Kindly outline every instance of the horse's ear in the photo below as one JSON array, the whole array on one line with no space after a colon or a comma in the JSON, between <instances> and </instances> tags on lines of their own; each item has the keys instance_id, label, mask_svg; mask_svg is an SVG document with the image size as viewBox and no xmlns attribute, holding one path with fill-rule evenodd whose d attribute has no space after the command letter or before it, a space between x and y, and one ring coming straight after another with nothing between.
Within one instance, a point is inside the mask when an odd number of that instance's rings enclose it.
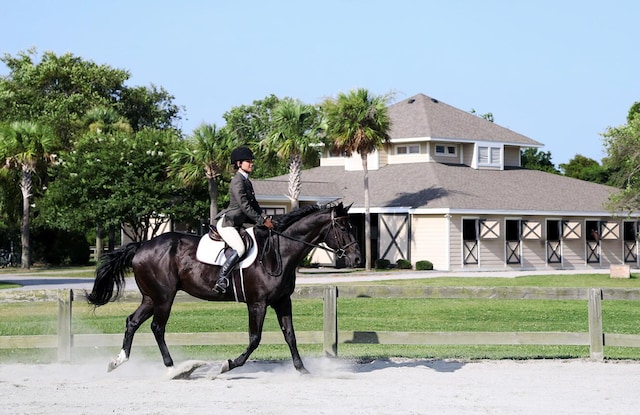
<instances>
[{"instance_id":1,"label":"horse's ear","mask_svg":"<svg viewBox=\"0 0 640 415\"><path fill-rule=\"evenodd\" d=\"M350 204L344 208L345 212L348 212L353 204L352 202L351 204Z\"/></svg>"}]
</instances>

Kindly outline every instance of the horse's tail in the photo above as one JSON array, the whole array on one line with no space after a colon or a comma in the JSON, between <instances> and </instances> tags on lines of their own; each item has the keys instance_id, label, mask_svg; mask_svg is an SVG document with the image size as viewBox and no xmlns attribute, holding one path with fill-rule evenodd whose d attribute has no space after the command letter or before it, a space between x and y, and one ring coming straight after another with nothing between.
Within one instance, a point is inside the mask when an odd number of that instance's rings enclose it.
<instances>
[{"instance_id":1,"label":"horse's tail","mask_svg":"<svg viewBox=\"0 0 640 415\"><path fill-rule=\"evenodd\" d=\"M110 301L115 301L120 297L125 286L126 273L131 269L133 258L142 243L140 242L131 243L120 249L104 254L101 258L100 263L96 271L96 278L91 293L85 293L85 297L88 302L96 306L101 306L106 304Z\"/></svg>"}]
</instances>

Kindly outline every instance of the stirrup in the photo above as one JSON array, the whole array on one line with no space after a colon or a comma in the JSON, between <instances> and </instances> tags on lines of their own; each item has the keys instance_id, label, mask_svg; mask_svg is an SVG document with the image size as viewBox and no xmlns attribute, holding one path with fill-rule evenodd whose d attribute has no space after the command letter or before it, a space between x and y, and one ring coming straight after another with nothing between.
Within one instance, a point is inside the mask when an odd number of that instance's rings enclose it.
<instances>
[{"instance_id":1,"label":"stirrup","mask_svg":"<svg viewBox=\"0 0 640 415\"><path fill-rule=\"evenodd\" d=\"M215 286L214 287L214 291L218 293L219 294L225 294L227 289L229 285L229 281L227 277L223 277L218 279Z\"/></svg>"}]
</instances>

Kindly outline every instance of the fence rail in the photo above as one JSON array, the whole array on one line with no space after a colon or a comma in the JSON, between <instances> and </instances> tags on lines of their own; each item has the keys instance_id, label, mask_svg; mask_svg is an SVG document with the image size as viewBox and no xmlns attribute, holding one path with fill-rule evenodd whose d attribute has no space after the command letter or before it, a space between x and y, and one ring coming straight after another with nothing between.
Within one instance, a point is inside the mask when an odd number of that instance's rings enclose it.
<instances>
[{"instance_id":1,"label":"fence rail","mask_svg":"<svg viewBox=\"0 0 640 415\"><path fill-rule=\"evenodd\" d=\"M640 335L604 333L602 327L602 300L640 300L640 289L623 289L527 287L457 287L351 286L343 287L303 286L296 289L293 298L298 299L322 298L324 302L323 319L323 331L300 331L296 333L299 344L323 344L324 352L330 356L338 356L338 344L353 343L357 344L416 345L572 345L589 346L591 360L602 360L604 356L604 346L640 347ZM456 299L535 300L585 300L588 308L589 332L407 332L345 331L339 330L337 312L339 298L401 298ZM58 361L70 361L73 347L114 346L121 346L123 334L74 334L72 326L72 308L74 293L69 289L62 290L18 291L0 293L0 301L58 301L58 331L56 335L0 336L0 348L58 348ZM169 345L225 345L246 344L249 340L246 332L218 332L214 333L166 333L166 340ZM281 344L285 342L280 332L263 332L262 344ZM156 345L152 333L138 333L136 337L136 345L149 346ZM140 301L140 293L127 291L121 301ZM184 293L179 293L175 301L200 301Z\"/></svg>"}]
</instances>

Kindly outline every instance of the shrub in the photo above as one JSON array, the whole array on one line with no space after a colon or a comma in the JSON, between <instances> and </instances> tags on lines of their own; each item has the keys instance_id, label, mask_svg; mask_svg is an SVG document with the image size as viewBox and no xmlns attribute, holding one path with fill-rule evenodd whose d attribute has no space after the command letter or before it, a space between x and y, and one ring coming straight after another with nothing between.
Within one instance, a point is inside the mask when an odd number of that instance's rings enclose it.
<instances>
[{"instance_id":1,"label":"shrub","mask_svg":"<svg viewBox=\"0 0 640 415\"><path fill-rule=\"evenodd\" d=\"M390 265L390 261L386 259L377 259L375 262L375 268L378 269L382 270L383 269L388 269Z\"/></svg>"},{"instance_id":2,"label":"shrub","mask_svg":"<svg viewBox=\"0 0 640 415\"><path fill-rule=\"evenodd\" d=\"M412 266L411 262L405 259L399 259L396 263L396 267L399 269L412 269Z\"/></svg>"},{"instance_id":3,"label":"shrub","mask_svg":"<svg viewBox=\"0 0 640 415\"><path fill-rule=\"evenodd\" d=\"M427 260L423 260L421 261L416 262L416 270L433 270L433 263Z\"/></svg>"}]
</instances>

